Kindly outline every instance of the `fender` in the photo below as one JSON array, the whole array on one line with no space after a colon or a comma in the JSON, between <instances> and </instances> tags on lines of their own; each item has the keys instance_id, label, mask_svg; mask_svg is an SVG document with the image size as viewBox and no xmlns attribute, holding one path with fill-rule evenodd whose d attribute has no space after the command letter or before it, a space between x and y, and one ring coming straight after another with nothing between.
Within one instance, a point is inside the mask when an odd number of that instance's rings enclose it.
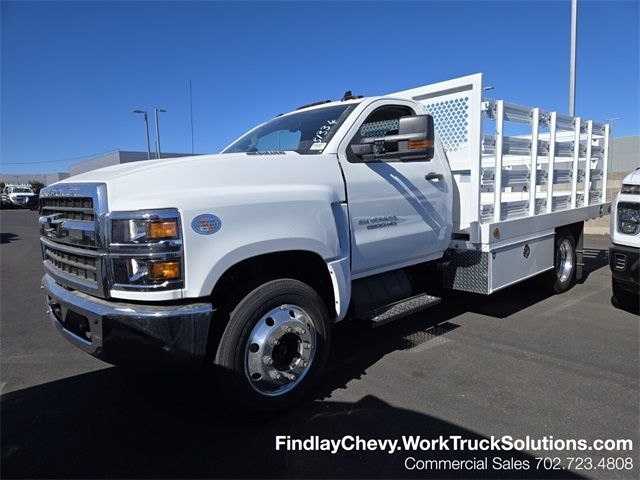
<instances>
[{"instance_id":1,"label":"fender","mask_svg":"<svg viewBox=\"0 0 640 480\"><path fill-rule=\"evenodd\" d=\"M202 249L195 249L200 252L198 264L213 266L206 273L199 289L193 292L194 296L205 296L211 293L219 280L229 269L243 261L263 255L290 251L307 252L317 255L325 264L332 284L335 303L335 311L336 321L344 318L348 309L351 292L349 246L349 226L347 206L344 202L330 204L330 215L326 215L328 209L316 210L314 215L304 216L309 222L305 221L297 225L300 232L307 235L297 237L285 236L279 232L290 231L291 227L281 222L269 225L269 232L263 233L266 238L237 246L235 241L231 250L220 256L213 247L206 256ZM265 231L260 226L260 221L257 221L253 232ZM193 258L188 258L189 265L194 265ZM187 257L194 252L186 248ZM219 245L222 249L224 244Z\"/></svg>"}]
</instances>

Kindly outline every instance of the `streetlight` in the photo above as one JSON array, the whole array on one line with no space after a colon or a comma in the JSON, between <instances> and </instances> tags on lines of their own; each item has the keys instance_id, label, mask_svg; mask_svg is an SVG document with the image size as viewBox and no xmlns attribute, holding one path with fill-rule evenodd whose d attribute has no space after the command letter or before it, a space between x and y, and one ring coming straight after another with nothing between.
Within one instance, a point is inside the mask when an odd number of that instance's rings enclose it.
<instances>
[{"instance_id":1,"label":"streetlight","mask_svg":"<svg viewBox=\"0 0 640 480\"><path fill-rule=\"evenodd\" d=\"M162 113L167 111L166 110L161 108L156 108L154 109L155 113L155 117L156 139L156 158L159 159L161 158L160 135L159 130L159 124L158 113Z\"/></svg>"},{"instance_id":2,"label":"streetlight","mask_svg":"<svg viewBox=\"0 0 640 480\"><path fill-rule=\"evenodd\" d=\"M133 113L139 114L143 114L144 116L145 127L146 131L147 151L148 155L148 159L151 159L150 144L149 128L148 124L148 120L147 111L137 109L132 112Z\"/></svg>"},{"instance_id":3,"label":"streetlight","mask_svg":"<svg viewBox=\"0 0 640 480\"><path fill-rule=\"evenodd\" d=\"M613 130L613 126L615 121L617 121L621 119L621 117L612 117L614 118L609 118L604 120L610 125L611 130Z\"/></svg>"},{"instance_id":4,"label":"streetlight","mask_svg":"<svg viewBox=\"0 0 640 480\"><path fill-rule=\"evenodd\" d=\"M576 67L577 45L577 21L578 9L577 0L572 0L571 5L571 39L570 62L570 74L569 97L569 115L573 118L575 115L575 101L576 79Z\"/></svg>"}]
</instances>

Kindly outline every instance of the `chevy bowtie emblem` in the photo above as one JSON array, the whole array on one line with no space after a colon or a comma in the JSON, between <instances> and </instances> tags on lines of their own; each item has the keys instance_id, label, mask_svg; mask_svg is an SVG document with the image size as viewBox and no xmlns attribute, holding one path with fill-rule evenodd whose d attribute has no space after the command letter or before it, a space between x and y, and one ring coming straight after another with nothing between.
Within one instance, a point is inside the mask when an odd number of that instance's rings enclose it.
<instances>
[{"instance_id":1,"label":"chevy bowtie emblem","mask_svg":"<svg viewBox=\"0 0 640 480\"><path fill-rule=\"evenodd\" d=\"M44 225L44 230L48 236L59 236L60 231L60 227L65 219L59 217L62 217L63 213L56 213L51 215L43 216L42 218Z\"/></svg>"}]
</instances>

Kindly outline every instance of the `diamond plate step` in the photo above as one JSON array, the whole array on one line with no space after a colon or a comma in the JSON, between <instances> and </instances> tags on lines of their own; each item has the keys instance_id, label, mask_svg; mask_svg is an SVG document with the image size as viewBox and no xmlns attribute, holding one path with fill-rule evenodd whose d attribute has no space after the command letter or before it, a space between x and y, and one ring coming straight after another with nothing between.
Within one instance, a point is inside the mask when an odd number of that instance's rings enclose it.
<instances>
[{"instance_id":1,"label":"diamond plate step","mask_svg":"<svg viewBox=\"0 0 640 480\"><path fill-rule=\"evenodd\" d=\"M441 298L426 294L422 294L375 309L362 315L357 319L369 322L372 327L377 327L391 322L425 309L436 305L440 303Z\"/></svg>"}]
</instances>

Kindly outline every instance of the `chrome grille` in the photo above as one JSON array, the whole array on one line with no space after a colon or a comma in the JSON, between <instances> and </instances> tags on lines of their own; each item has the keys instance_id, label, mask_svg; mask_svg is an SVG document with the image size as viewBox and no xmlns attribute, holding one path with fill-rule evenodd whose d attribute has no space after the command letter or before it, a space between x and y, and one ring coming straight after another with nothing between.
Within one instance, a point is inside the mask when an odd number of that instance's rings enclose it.
<instances>
[{"instance_id":1,"label":"chrome grille","mask_svg":"<svg viewBox=\"0 0 640 480\"><path fill-rule=\"evenodd\" d=\"M97 258L87 255L66 252L52 247L45 246L44 251L45 261L47 261L54 267L64 274L68 274L81 280L86 281L97 287L98 278L97 273Z\"/></svg>"},{"instance_id":2,"label":"chrome grille","mask_svg":"<svg viewBox=\"0 0 640 480\"><path fill-rule=\"evenodd\" d=\"M47 198L41 199L41 203L40 207L42 215L60 214L60 218L84 221L94 221L95 217L93 201L92 197L58 197L56 198Z\"/></svg>"},{"instance_id":3,"label":"chrome grille","mask_svg":"<svg viewBox=\"0 0 640 480\"><path fill-rule=\"evenodd\" d=\"M102 184L83 184L63 183L53 185L42 190L40 196L40 224L42 255L46 272L54 278L57 283L86 293L104 298L108 296L109 285L106 279L106 258L107 252L102 239L107 210L106 195L106 186Z\"/></svg>"},{"instance_id":4,"label":"chrome grille","mask_svg":"<svg viewBox=\"0 0 640 480\"><path fill-rule=\"evenodd\" d=\"M615 269L620 271L624 271L626 267L626 255L624 254L616 253L615 256Z\"/></svg>"}]
</instances>

